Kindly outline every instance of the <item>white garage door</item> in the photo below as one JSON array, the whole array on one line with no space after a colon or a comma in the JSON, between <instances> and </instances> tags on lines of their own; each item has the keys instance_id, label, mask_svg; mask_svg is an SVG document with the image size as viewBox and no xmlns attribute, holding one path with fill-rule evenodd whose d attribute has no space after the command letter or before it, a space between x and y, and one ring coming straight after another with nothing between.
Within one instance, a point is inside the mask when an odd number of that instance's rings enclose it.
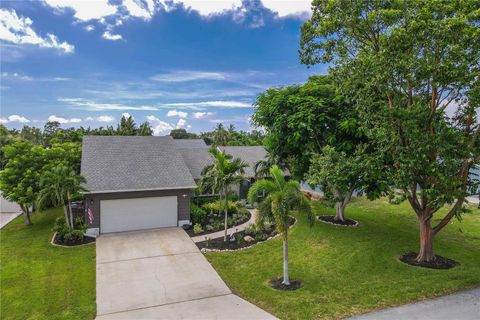
<instances>
[{"instance_id":1,"label":"white garage door","mask_svg":"<svg viewBox=\"0 0 480 320\"><path fill-rule=\"evenodd\" d=\"M177 226L177 196L169 196L167 197L154 197L140 198L105 200L100 200L100 233L116 232L134 230L150 229L155 228Z\"/></svg>"}]
</instances>

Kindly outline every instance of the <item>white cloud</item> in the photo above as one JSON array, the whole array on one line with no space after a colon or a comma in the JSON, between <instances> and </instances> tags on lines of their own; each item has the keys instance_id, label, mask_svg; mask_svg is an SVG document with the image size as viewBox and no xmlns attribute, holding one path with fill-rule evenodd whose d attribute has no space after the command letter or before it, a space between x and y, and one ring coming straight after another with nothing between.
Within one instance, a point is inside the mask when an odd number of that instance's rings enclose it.
<instances>
[{"instance_id":1,"label":"white cloud","mask_svg":"<svg viewBox=\"0 0 480 320\"><path fill-rule=\"evenodd\" d=\"M85 30L89 32L95 30L95 26L93 25L88 25L84 27Z\"/></svg>"},{"instance_id":2,"label":"white cloud","mask_svg":"<svg viewBox=\"0 0 480 320\"><path fill-rule=\"evenodd\" d=\"M126 113L122 113L122 117L128 118L132 116L130 114L125 112Z\"/></svg>"},{"instance_id":3,"label":"white cloud","mask_svg":"<svg viewBox=\"0 0 480 320\"><path fill-rule=\"evenodd\" d=\"M195 112L191 115L193 115L193 118L198 119L204 119L212 116L216 114L213 112Z\"/></svg>"},{"instance_id":4,"label":"white cloud","mask_svg":"<svg viewBox=\"0 0 480 320\"><path fill-rule=\"evenodd\" d=\"M33 77L24 74L20 74L16 72L13 73L3 72L1 74L2 79L3 78L17 80L28 81L32 81L33 79Z\"/></svg>"},{"instance_id":5,"label":"white cloud","mask_svg":"<svg viewBox=\"0 0 480 320\"><path fill-rule=\"evenodd\" d=\"M110 103L98 103L93 101L80 98L59 98L58 101L67 103L72 106L86 110L94 111L115 110L130 110L151 111L158 110L158 107L146 106L131 106L122 104Z\"/></svg>"},{"instance_id":6,"label":"white cloud","mask_svg":"<svg viewBox=\"0 0 480 320\"><path fill-rule=\"evenodd\" d=\"M174 110L170 110L169 112L168 110L167 117L173 117L177 116L181 118L186 118L188 115L188 113L186 112Z\"/></svg>"},{"instance_id":7,"label":"white cloud","mask_svg":"<svg viewBox=\"0 0 480 320\"><path fill-rule=\"evenodd\" d=\"M77 118L69 118L71 119L55 116L57 115L51 115L50 117L49 115L48 121L54 122L58 122L62 124L71 123L77 123L81 122L81 119Z\"/></svg>"},{"instance_id":8,"label":"white cloud","mask_svg":"<svg viewBox=\"0 0 480 320\"><path fill-rule=\"evenodd\" d=\"M150 20L153 15L155 10L155 5L153 1L154 0L147 0L143 1L139 0L123 0L123 4L127 9L130 15L136 17L142 18L146 20Z\"/></svg>"},{"instance_id":9,"label":"white cloud","mask_svg":"<svg viewBox=\"0 0 480 320\"><path fill-rule=\"evenodd\" d=\"M11 115L6 118L0 118L0 123L2 124L6 124L12 122L25 123L29 123L30 121L30 120L22 116L13 114L15 115Z\"/></svg>"},{"instance_id":10,"label":"white cloud","mask_svg":"<svg viewBox=\"0 0 480 320\"><path fill-rule=\"evenodd\" d=\"M74 11L74 17L79 20L84 21L94 20L94 19L98 20L106 16L114 15L117 11L117 7L109 3L109 0L97 0L93 1L81 0L44 0L46 4L62 12L66 9L70 9Z\"/></svg>"},{"instance_id":11,"label":"white cloud","mask_svg":"<svg viewBox=\"0 0 480 320\"><path fill-rule=\"evenodd\" d=\"M210 107L233 108L252 108L252 104L250 103L245 102L241 101L206 101L202 102L190 102L174 103L164 104L161 106L168 107L180 107L196 109L201 108Z\"/></svg>"},{"instance_id":12,"label":"white cloud","mask_svg":"<svg viewBox=\"0 0 480 320\"><path fill-rule=\"evenodd\" d=\"M105 31L102 35L103 38L107 40L116 41L121 40L123 39L121 35L117 34L113 34L109 31Z\"/></svg>"},{"instance_id":13,"label":"white cloud","mask_svg":"<svg viewBox=\"0 0 480 320\"><path fill-rule=\"evenodd\" d=\"M225 73L219 72L195 71L174 71L176 72L171 72L154 75L150 79L155 81L164 82L183 82L201 80L224 80L228 77Z\"/></svg>"},{"instance_id":14,"label":"white cloud","mask_svg":"<svg viewBox=\"0 0 480 320\"><path fill-rule=\"evenodd\" d=\"M74 53L74 46L66 42L60 42L56 36L50 33L46 33L46 37L42 37L35 32L32 27L33 22L29 17L18 16L14 10L0 9L0 40L1 40L16 44L23 44L34 45L45 48L54 48L62 51L65 53Z\"/></svg>"},{"instance_id":15,"label":"white cloud","mask_svg":"<svg viewBox=\"0 0 480 320\"><path fill-rule=\"evenodd\" d=\"M106 115L102 115L104 116L95 117L91 117L91 116L85 118L85 121L89 121L106 122L112 122L116 119L114 117Z\"/></svg>"},{"instance_id":16,"label":"white cloud","mask_svg":"<svg viewBox=\"0 0 480 320\"><path fill-rule=\"evenodd\" d=\"M176 128L181 128L186 125L186 120L184 119L179 119L176 125Z\"/></svg>"},{"instance_id":17,"label":"white cloud","mask_svg":"<svg viewBox=\"0 0 480 320\"><path fill-rule=\"evenodd\" d=\"M232 10L241 6L243 1L239 0L220 0L214 1L192 0L177 0L173 1L179 3L177 2L183 3L185 7L197 11L200 15L207 16L221 13L227 10Z\"/></svg>"},{"instance_id":18,"label":"white cloud","mask_svg":"<svg viewBox=\"0 0 480 320\"><path fill-rule=\"evenodd\" d=\"M310 14L311 10L311 0L261 0L264 6L272 11L277 13L279 17L294 16L301 16L306 14Z\"/></svg>"},{"instance_id":19,"label":"white cloud","mask_svg":"<svg viewBox=\"0 0 480 320\"><path fill-rule=\"evenodd\" d=\"M156 117L152 115L150 115L146 117L147 120L152 126L153 131L154 135L168 134L170 131L174 129L174 127L169 123L163 121Z\"/></svg>"}]
</instances>

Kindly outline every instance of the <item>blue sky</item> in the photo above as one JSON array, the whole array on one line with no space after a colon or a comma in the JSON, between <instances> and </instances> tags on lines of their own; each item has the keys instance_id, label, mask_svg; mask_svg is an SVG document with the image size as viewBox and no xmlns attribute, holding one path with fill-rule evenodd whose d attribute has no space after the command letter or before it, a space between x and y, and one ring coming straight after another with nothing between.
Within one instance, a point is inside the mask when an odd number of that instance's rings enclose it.
<instances>
[{"instance_id":1,"label":"blue sky","mask_svg":"<svg viewBox=\"0 0 480 320\"><path fill-rule=\"evenodd\" d=\"M270 87L304 82L312 74L325 73L326 66L308 68L300 64L297 54L301 25L310 15L309 1L292 1L186 0L163 1L159 0L47 0L43 1L2 1L0 11L1 77L1 103L0 122L11 128L21 128L24 124L42 127L48 119L60 121L63 127L115 125L124 113L133 115L137 123L149 120L157 135L167 134L173 128L184 128L193 132L211 130L219 121L226 125L233 123L237 128L247 130L251 128L249 118L253 111L251 106L257 94Z\"/></svg>"}]
</instances>

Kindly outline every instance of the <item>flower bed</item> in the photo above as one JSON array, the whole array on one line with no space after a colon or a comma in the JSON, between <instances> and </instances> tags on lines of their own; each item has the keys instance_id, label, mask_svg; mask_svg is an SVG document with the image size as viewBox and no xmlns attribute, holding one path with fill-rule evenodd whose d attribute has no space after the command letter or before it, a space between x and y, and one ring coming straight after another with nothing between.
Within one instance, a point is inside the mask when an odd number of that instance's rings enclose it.
<instances>
[{"instance_id":1,"label":"flower bed","mask_svg":"<svg viewBox=\"0 0 480 320\"><path fill-rule=\"evenodd\" d=\"M207 239L204 241L196 243L197 247L203 251L229 251L243 249L251 247L256 244L273 238L279 235L275 229L275 225L272 223L269 227L259 231L254 225L249 225L245 230L233 233L232 235L229 235L229 239L225 242L223 237L212 239ZM296 222L295 218L291 217L290 219L289 226L292 227Z\"/></svg>"},{"instance_id":2,"label":"flower bed","mask_svg":"<svg viewBox=\"0 0 480 320\"><path fill-rule=\"evenodd\" d=\"M218 201L204 205L202 208L192 205L192 214L191 214L193 226L186 230L190 237L199 236L208 234L219 231L224 230L225 219L223 211ZM250 220L252 214L245 207L244 203L239 201L237 202L233 202L229 201L228 210L227 226L230 228L240 225Z\"/></svg>"},{"instance_id":3,"label":"flower bed","mask_svg":"<svg viewBox=\"0 0 480 320\"><path fill-rule=\"evenodd\" d=\"M62 239L57 232L55 232L52 238L51 244L55 246L66 247L73 247L78 246L95 243L96 239L92 237L84 236L81 240L69 241L65 241L65 239Z\"/></svg>"}]
</instances>

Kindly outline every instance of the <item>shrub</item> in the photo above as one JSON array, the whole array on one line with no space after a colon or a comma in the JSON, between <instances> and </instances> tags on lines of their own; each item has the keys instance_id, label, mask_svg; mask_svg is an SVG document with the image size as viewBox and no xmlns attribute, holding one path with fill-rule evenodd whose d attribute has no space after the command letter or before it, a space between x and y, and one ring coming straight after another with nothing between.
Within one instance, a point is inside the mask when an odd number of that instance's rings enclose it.
<instances>
[{"instance_id":1,"label":"shrub","mask_svg":"<svg viewBox=\"0 0 480 320\"><path fill-rule=\"evenodd\" d=\"M224 201L219 200L214 202L206 204L202 207L206 210L215 214L224 214ZM238 209L235 203L231 201L227 201L227 210L229 215L237 214L238 210Z\"/></svg>"},{"instance_id":2,"label":"shrub","mask_svg":"<svg viewBox=\"0 0 480 320\"><path fill-rule=\"evenodd\" d=\"M237 200L239 201L235 201L237 202L235 203L238 209L243 208L247 207L246 206L246 200Z\"/></svg>"},{"instance_id":3,"label":"shrub","mask_svg":"<svg viewBox=\"0 0 480 320\"><path fill-rule=\"evenodd\" d=\"M255 235L257 230L256 229L256 228L255 224L248 224L245 229L244 231L246 235L254 236Z\"/></svg>"},{"instance_id":4,"label":"shrub","mask_svg":"<svg viewBox=\"0 0 480 320\"><path fill-rule=\"evenodd\" d=\"M211 225L206 225L206 231L208 232L212 232L214 229L215 228Z\"/></svg>"},{"instance_id":5,"label":"shrub","mask_svg":"<svg viewBox=\"0 0 480 320\"><path fill-rule=\"evenodd\" d=\"M239 200L239 195L238 195L234 193L230 193L232 194L228 194L227 197L228 200L234 202Z\"/></svg>"},{"instance_id":6,"label":"shrub","mask_svg":"<svg viewBox=\"0 0 480 320\"><path fill-rule=\"evenodd\" d=\"M219 198L219 196L217 195L210 195L206 196L195 196L192 198L192 202L196 205L198 206L202 206L205 204L217 201Z\"/></svg>"},{"instance_id":7,"label":"shrub","mask_svg":"<svg viewBox=\"0 0 480 320\"><path fill-rule=\"evenodd\" d=\"M202 226L201 225L197 223L198 224L195 224L193 229L195 234L199 234L199 233L203 232Z\"/></svg>"},{"instance_id":8,"label":"shrub","mask_svg":"<svg viewBox=\"0 0 480 320\"><path fill-rule=\"evenodd\" d=\"M192 203L191 206L191 218L192 224L202 224L204 223L207 216L207 212L203 209Z\"/></svg>"},{"instance_id":9,"label":"shrub","mask_svg":"<svg viewBox=\"0 0 480 320\"><path fill-rule=\"evenodd\" d=\"M81 230L71 230L71 231L65 234L64 234L63 238L64 242L71 244L82 242L84 237L84 232Z\"/></svg>"}]
</instances>

